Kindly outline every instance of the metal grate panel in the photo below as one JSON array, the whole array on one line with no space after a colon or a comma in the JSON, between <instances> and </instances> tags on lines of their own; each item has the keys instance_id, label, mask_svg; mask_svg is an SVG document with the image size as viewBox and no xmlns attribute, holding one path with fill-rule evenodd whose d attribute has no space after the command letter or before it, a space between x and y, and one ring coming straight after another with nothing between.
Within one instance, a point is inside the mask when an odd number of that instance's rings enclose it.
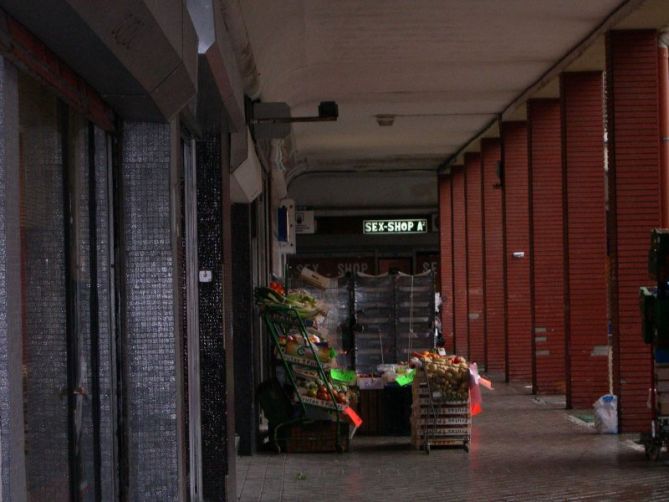
<instances>
[{"instance_id":1,"label":"metal grate panel","mask_svg":"<svg viewBox=\"0 0 669 502\"><path fill-rule=\"evenodd\" d=\"M24 306L24 337L23 341L26 474L29 497L40 500L61 500L69 497L67 384L67 347L65 258L62 135L59 126L57 101L55 97L31 78L21 74L19 79L21 142L22 211L21 216L22 254L24 273L22 286Z\"/></svg>"},{"instance_id":2,"label":"metal grate panel","mask_svg":"<svg viewBox=\"0 0 669 502\"><path fill-rule=\"evenodd\" d=\"M127 326L127 380L129 487L129 497L134 500L176 500L178 490L177 448L176 355L174 325L171 231L170 224L170 126L165 124L125 123L123 137L122 162L124 195L123 206L125 221L125 267Z\"/></svg>"}]
</instances>

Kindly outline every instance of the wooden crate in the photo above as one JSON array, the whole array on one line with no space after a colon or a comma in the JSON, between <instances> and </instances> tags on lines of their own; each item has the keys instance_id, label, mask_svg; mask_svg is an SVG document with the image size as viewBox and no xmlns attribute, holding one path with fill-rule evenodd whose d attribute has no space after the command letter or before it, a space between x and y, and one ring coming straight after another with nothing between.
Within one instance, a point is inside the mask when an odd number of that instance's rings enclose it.
<instances>
[{"instance_id":1,"label":"wooden crate","mask_svg":"<svg viewBox=\"0 0 669 502\"><path fill-rule=\"evenodd\" d=\"M285 444L285 451L288 453L305 453L336 452L337 424L335 421L315 421L292 425L286 433ZM349 424L341 421L339 441L343 451L348 451L349 445Z\"/></svg>"},{"instance_id":2,"label":"wooden crate","mask_svg":"<svg viewBox=\"0 0 669 502\"><path fill-rule=\"evenodd\" d=\"M430 438L430 447L437 446L437 447L444 446L456 446L460 447L467 442L465 440L456 438ZM421 437L412 437L412 445L417 449L422 449L425 445L424 439Z\"/></svg>"},{"instance_id":3,"label":"wooden crate","mask_svg":"<svg viewBox=\"0 0 669 502\"><path fill-rule=\"evenodd\" d=\"M412 389L413 393L412 420L412 444L417 448L425 447L425 437L429 438L430 446L463 446L469 442L471 435L471 416L469 404L469 400L448 400L439 398L439 393L431 401L424 374L419 374L415 380Z\"/></svg>"},{"instance_id":4,"label":"wooden crate","mask_svg":"<svg viewBox=\"0 0 669 502\"><path fill-rule=\"evenodd\" d=\"M471 418L466 415L453 416L445 415L437 415L436 417L429 415L414 415L411 420L415 422L416 428L420 428L436 426L454 426L471 425Z\"/></svg>"},{"instance_id":5,"label":"wooden crate","mask_svg":"<svg viewBox=\"0 0 669 502\"><path fill-rule=\"evenodd\" d=\"M383 420L383 405L382 396L383 390L359 390L359 400L356 411L363 421L363 423L356 433L363 435L381 435L384 427Z\"/></svg>"}]
</instances>

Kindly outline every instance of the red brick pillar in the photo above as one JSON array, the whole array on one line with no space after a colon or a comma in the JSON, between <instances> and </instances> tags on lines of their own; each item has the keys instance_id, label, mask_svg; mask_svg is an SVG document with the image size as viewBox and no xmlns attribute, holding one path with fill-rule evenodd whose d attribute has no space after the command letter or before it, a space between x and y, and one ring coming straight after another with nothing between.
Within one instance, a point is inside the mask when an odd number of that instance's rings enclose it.
<instances>
[{"instance_id":1,"label":"red brick pillar","mask_svg":"<svg viewBox=\"0 0 669 502\"><path fill-rule=\"evenodd\" d=\"M454 352L464 355L468 353L468 307L467 256L466 208L465 203L465 175L463 167L455 166L452 170L451 178L452 188L452 214L453 236L453 277L454 299L453 306L454 328Z\"/></svg>"},{"instance_id":2,"label":"red brick pillar","mask_svg":"<svg viewBox=\"0 0 669 502\"><path fill-rule=\"evenodd\" d=\"M533 317L534 376L533 387L536 393L566 393L565 372L565 355L564 264L561 125L560 99L535 99L528 102L528 142L530 173L531 239L532 243L531 270Z\"/></svg>"},{"instance_id":3,"label":"red brick pillar","mask_svg":"<svg viewBox=\"0 0 669 502\"><path fill-rule=\"evenodd\" d=\"M561 79L563 178L564 187L566 284L567 390L567 407L590 408L597 398L608 391L608 340L606 255L606 226L603 109L603 81L601 72L562 73Z\"/></svg>"},{"instance_id":4,"label":"red brick pillar","mask_svg":"<svg viewBox=\"0 0 669 502\"><path fill-rule=\"evenodd\" d=\"M481 142L481 156L483 175L484 219L485 285L486 342L487 348L486 367L487 371L503 371L508 370L507 359L504 307L504 298L505 294L503 260L504 256L503 243L503 219L501 190L497 173L501 158L501 144L498 138L484 138Z\"/></svg>"},{"instance_id":5,"label":"red brick pillar","mask_svg":"<svg viewBox=\"0 0 669 502\"><path fill-rule=\"evenodd\" d=\"M442 301L441 312L442 334L445 343L445 347L448 352L452 352L454 345L454 316L453 257L453 236L452 213L452 185L450 175L443 175L438 178L439 188L439 227L440 249L440 263L439 272L441 279L441 293ZM462 167L453 169L462 170Z\"/></svg>"},{"instance_id":6,"label":"red brick pillar","mask_svg":"<svg viewBox=\"0 0 669 502\"><path fill-rule=\"evenodd\" d=\"M483 364L485 358L484 289L483 235L481 158L479 153L466 153L465 159L466 199L467 249L468 303L469 342L468 353L460 353L471 360Z\"/></svg>"},{"instance_id":7,"label":"red brick pillar","mask_svg":"<svg viewBox=\"0 0 669 502\"><path fill-rule=\"evenodd\" d=\"M660 157L658 87L659 82L656 33L652 31L614 31L609 33L607 41L607 77L609 160L609 189L611 225L612 233L610 242L611 256L613 341L614 345L614 386L619 398L619 420L622 433L649 430L651 415L646 405L651 379L651 359L649 347L642 342L638 293L640 286L652 284L647 271L647 260L651 229L661 224L659 161Z\"/></svg>"},{"instance_id":8,"label":"red brick pillar","mask_svg":"<svg viewBox=\"0 0 669 502\"><path fill-rule=\"evenodd\" d=\"M510 360L509 379L532 382L532 314L530 270L530 219L529 200L528 134L526 122L506 122L502 124L503 164L503 186L502 191L504 215L506 282L505 296L506 308L506 329Z\"/></svg>"}]
</instances>

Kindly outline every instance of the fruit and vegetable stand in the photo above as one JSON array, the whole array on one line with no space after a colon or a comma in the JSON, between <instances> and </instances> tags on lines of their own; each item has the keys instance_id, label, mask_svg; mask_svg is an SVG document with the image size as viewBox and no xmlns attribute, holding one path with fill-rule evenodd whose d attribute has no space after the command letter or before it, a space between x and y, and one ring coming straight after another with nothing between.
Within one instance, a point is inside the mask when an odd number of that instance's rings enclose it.
<instances>
[{"instance_id":1,"label":"fruit and vegetable stand","mask_svg":"<svg viewBox=\"0 0 669 502\"><path fill-rule=\"evenodd\" d=\"M257 288L256 301L261 311L262 318L273 345L275 357L282 371L277 371L281 385L267 385L259 391L262 406L266 416L270 417L271 443L276 451L281 451L281 443L286 442L288 451L319 451L333 447L338 452L344 451L348 444L348 422L353 423L354 429L360 425L358 417L349 407L352 393L347 383L335 382L330 376L331 363L335 358L335 352L319 335L315 318L328 312L312 296L301 290L285 292L275 284L269 288ZM282 414L277 414L275 409L282 406L281 401L292 403L292 409ZM265 398L271 391L276 395L274 399ZM301 441L300 446L295 441Z\"/></svg>"},{"instance_id":2,"label":"fruit and vegetable stand","mask_svg":"<svg viewBox=\"0 0 669 502\"><path fill-rule=\"evenodd\" d=\"M432 352L417 353L412 360L417 369L413 382L412 427L412 443L417 448L423 448L428 454L431 446L462 446L467 452L471 436L470 372L466 359L453 355L448 356Z\"/></svg>"},{"instance_id":3,"label":"fruit and vegetable stand","mask_svg":"<svg viewBox=\"0 0 669 502\"><path fill-rule=\"evenodd\" d=\"M334 295L335 300L326 303L319 294L301 288L286 291L278 282L256 290L256 301L273 349L276 377L273 383L265 382L258 391L262 410L269 422L270 443L276 451L345 451L354 434L363 423L356 411L367 421L362 432L384 435L410 435L415 446L429 451L431 446L458 445L468 449L471 433L472 401L469 396L472 388L478 389L478 373L470 371L470 366L464 358L443 353L443 349L432 348L434 341L430 317L422 313L428 309L433 316L434 303L428 299L429 286L420 285L426 291L416 290L417 281L408 276L390 281L394 288L393 299L401 308L382 314L384 304L379 284L366 277L364 286L358 285L358 298L351 295L356 308L356 336L363 330L368 332L383 320L397 318L390 325L402 325L400 332L408 336L397 354L393 343L391 357L412 358L402 363L384 363L384 356L378 361L368 360L365 373L338 364L349 360L339 356L328 340L338 334L338 326L327 326L326 315L334 308L337 313L346 302L342 295ZM361 363L359 350L354 361ZM377 352L385 355L386 345Z\"/></svg>"}]
</instances>

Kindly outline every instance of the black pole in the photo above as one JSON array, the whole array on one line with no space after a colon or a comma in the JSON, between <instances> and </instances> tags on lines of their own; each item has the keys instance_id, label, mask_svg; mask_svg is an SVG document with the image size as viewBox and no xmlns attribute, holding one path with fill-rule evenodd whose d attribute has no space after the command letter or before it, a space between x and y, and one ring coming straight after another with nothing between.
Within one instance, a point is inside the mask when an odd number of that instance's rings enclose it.
<instances>
[{"instance_id":1,"label":"black pole","mask_svg":"<svg viewBox=\"0 0 669 502\"><path fill-rule=\"evenodd\" d=\"M91 390L93 429L94 490L95 502L101 502L101 437L100 424L101 420L100 397L99 311L97 262L97 186L95 156L96 152L95 143L95 126L89 122L88 129L88 150L89 206L89 252L90 274L90 340L91 362Z\"/></svg>"},{"instance_id":2,"label":"black pole","mask_svg":"<svg viewBox=\"0 0 669 502\"><path fill-rule=\"evenodd\" d=\"M77 393L77 386L79 379L79 330L77 313L78 299L78 292L76 276L76 253L75 230L74 232L75 218L73 210L73 191L71 185L73 179L70 144L69 139L69 111L66 104L59 102L58 107L58 118L61 137L61 148L63 175L64 240L66 315L67 376L68 452L69 474L70 500L76 502L80 501L81 456L78 432L76 425Z\"/></svg>"}]
</instances>

